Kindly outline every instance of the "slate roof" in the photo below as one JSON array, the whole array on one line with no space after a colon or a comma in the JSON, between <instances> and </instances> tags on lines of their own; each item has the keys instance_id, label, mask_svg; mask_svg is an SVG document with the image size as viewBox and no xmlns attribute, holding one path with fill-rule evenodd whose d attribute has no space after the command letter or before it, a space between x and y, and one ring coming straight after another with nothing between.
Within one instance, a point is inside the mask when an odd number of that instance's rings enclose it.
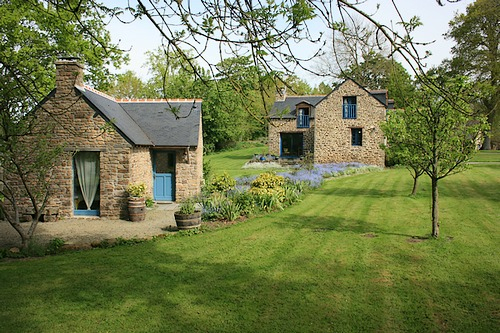
<instances>
[{"instance_id":1,"label":"slate roof","mask_svg":"<svg viewBox=\"0 0 500 333\"><path fill-rule=\"evenodd\" d=\"M119 102L119 104L138 125L146 132L153 142L154 146L197 146L199 133L200 122L201 102L195 102L192 101L188 102Z\"/></svg>"},{"instance_id":2,"label":"slate roof","mask_svg":"<svg viewBox=\"0 0 500 333\"><path fill-rule=\"evenodd\" d=\"M328 95L324 96L313 95L311 96L286 96L284 100L277 100L271 109L270 114L270 119L296 119L296 105L302 102L307 103L314 107L315 107ZM387 90L368 90L354 81L352 81L356 84L362 89L369 93L373 97L379 101L382 104L388 108L393 108L394 104L394 100L387 100ZM331 93L340 87L343 83L336 87ZM315 114L312 112L312 116Z\"/></svg>"},{"instance_id":3,"label":"slate roof","mask_svg":"<svg viewBox=\"0 0 500 333\"><path fill-rule=\"evenodd\" d=\"M198 146L201 106L201 100L169 101L165 100L149 101L142 101L136 100L132 101L116 100L111 97L90 88L77 87L91 107L107 121L112 121L121 135L133 144L145 146L177 147ZM176 116L172 111L176 110Z\"/></svg>"},{"instance_id":4,"label":"slate roof","mask_svg":"<svg viewBox=\"0 0 500 333\"><path fill-rule=\"evenodd\" d=\"M282 101L276 101L273 106L271 110L270 117L273 118L285 118L283 119L292 118L296 118L296 105L300 103L304 102L314 107L326 96L288 96Z\"/></svg>"}]
</instances>

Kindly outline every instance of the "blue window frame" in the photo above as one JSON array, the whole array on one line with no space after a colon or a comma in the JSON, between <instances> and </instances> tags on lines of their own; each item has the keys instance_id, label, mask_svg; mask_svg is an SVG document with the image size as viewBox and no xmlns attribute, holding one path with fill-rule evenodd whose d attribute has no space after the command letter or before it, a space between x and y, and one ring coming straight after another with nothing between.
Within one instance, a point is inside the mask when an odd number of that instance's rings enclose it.
<instances>
[{"instance_id":1,"label":"blue window frame","mask_svg":"<svg viewBox=\"0 0 500 333\"><path fill-rule=\"evenodd\" d=\"M299 108L297 111L297 128L309 128L310 126L310 115L309 108Z\"/></svg>"},{"instance_id":2,"label":"blue window frame","mask_svg":"<svg viewBox=\"0 0 500 333\"><path fill-rule=\"evenodd\" d=\"M345 96L343 99L343 118L346 119L356 119L357 117L357 101L356 96Z\"/></svg>"},{"instance_id":3,"label":"blue window frame","mask_svg":"<svg viewBox=\"0 0 500 333\"><path fill-rule=\"evenodd\" d=\"M351 145L354 146L362 146L362 129L360 128L351 128Z\"/></svg>"}]
</instances>

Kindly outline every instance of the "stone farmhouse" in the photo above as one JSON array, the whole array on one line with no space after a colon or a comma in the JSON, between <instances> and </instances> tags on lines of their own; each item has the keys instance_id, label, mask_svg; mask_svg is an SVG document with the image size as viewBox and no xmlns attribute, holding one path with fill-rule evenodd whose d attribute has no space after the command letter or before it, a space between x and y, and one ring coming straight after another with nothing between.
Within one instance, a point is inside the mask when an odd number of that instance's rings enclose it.
<instances>
[{"instance_id":1,"label":"stone farmhouse","mask_svg":"<svg viewBox=\"0 0 500 333\"><path fill-rule=\"evenodd\" d=\"M372 165L385 166L385 153L379 146L385 141L380 125L386 118L386 110L393 107L393 101L387 98L387 90L370 91L351 80L346 80L326 96L278 96L270 113L269 136L269 153L278 156L282 159L292 158L301 158L307 155L312 156L314 163L322 164L326 163L357 162Z\"/></svg>"},{"instance_id":2,"label":"stone farmhouse","mask_svg":"<svg viewBox=\"0 0 500 333\"><path fill-rule=\"evenodd\" d=\"M147 196L157 201L177 201L200 193L202 178L203 151L201 117L201 100L118 100L84 85L83 77L84 67L74 58L67 58L56 61L56 87L42 103L42 109L48 120L57 122L54 135L58 144L63 142L64 152L60 162L55 166L52 193L48 206L59 208L59 216L72 217L86 215L92 215L107 218L128 218L126 188L131 183L145 182L148 190Z\"/></svg>"}]
</instances>

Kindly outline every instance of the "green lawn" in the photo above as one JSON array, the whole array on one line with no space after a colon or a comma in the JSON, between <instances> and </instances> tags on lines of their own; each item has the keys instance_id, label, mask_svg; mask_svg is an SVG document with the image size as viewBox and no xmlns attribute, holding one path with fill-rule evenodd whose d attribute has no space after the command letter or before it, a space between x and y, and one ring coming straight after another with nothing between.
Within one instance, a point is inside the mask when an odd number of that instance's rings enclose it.
<instances>
[{"instance_id":1,"label":"green lawn","mask_svg":"<svg viewBox=\"0 0 500 333\"><path fill-rule=\"evenodd\" d=\"M472 160L474 162L500 162L500 150L490 150L488 151L478 151L474 156Z\"/></svg>"},{"instance_id":2,"label":"green lawn","mask_svg":"<svg viewBox=\"0 0 500 333\"><path fill-rule=\"evenodd\" d=\"M267 170L257 169L241 169L247 162L251 160L254 154L267 154L268 149L267 146L260 146L258 147L253 147L236 150L232 150L219 153L211 154L204 157L211 167L213 173L220 174L226 172L233 177L248 176L262 173ZM271 169L278 172L286 169Z\"/></svg>"},{"instance_id":3,"label":"green lawn","mask_svg":"<svg viewBox=\"0 0 500 333\"><path fill-rule=\"evenodd\" d=\"M500 324L500 261L498 255L499 238L500 165L475 165L469 171L443 180L440 187L441 235L439 240L421 239L431 232L429 182L423 179L417 198L410 198L411 178L405 169L397 169L330 180L320 189L308 194L302 202L283 211L252 219L227 228L189 237L175 237L129 246L80 252L36 259L0 263L0 332L497 332Z\"/></svg>"}]
</instances>

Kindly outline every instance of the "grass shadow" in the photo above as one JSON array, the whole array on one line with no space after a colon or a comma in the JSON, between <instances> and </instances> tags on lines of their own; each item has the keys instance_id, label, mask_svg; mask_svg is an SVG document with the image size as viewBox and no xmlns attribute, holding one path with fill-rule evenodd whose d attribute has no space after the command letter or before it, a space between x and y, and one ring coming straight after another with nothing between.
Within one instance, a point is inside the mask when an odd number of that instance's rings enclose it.
<instances>
[{"instance_id":1,"label":"grass shadow","mask_svg":"<svg viewBox=\"0 0 500 333\"><path fill-rule=\"evenodd\" d=\"M344 232L353 233L361 235L368 234L381 234L406 237L411 238L419 238L420 236L401 233L391 232L387 231L386 229L380 228L379 224L357 219L350 219L337 216L333 217L302 216L298 215L289 215L284 222L284 220L273 223L276 225L283 228L292 228L303 229L315 232Z\"/></svg>"},{"instance_id":2,"label":"grass shadow","mask_svg":"<svg viewBox=\"0 0 500 333\"><path fill-rule=\"evenodd\" d=\"M254 265L243 265L239 262L226 261L222 262L181 255L165 250L166 246L156 246L152 243L128 248L118 248L57 257L50 260L53 270L45 275L43 280L39 280L38 270L34 269L4 284L1 296L10 298L0 316L0 330L25 332L32 331L94 331L98 326L98 331L147 331L148 330L186 332L203 332L216 330L221 332L242 331L253 331L257 326L268 327L272 332L277 327L289 327L299 331L302 324L314 321L314 313L328 314L321 306L321 302L309 303L301 291L310 290L312 286L306 282L264 274ZM35 311L39 302L44 302L44 308L50 309L44 316L26 316L26 312ZM28 286L34 280L38 280L36 288L16 288L11 284ZM297 307L308 310L300 315L302 319L297 318ZM68 265L72 269L64 269Z\"/></svg>"}]
</instances>

